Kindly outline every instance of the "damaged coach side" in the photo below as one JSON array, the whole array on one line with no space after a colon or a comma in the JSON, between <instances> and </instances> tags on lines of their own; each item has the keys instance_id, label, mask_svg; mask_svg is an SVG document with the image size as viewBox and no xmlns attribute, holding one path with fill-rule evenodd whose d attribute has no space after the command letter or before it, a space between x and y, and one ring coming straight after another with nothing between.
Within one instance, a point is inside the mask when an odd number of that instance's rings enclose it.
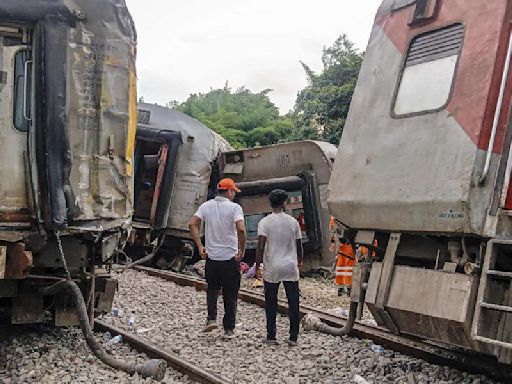
<instances>
[{"instance_id":1,"label":"damaged coach side","mask_svg":"<svg viewBox=\"0 0 512 384\"><path fill-rule=\"evenodd\" d=\"M69 290L47 289L61 279L76 282L86 298L87 308L91 319L98 313L110 311L117 284L102 267L123 243L130 224L132 212L132 161L136 124L136 77L135 70L136 32L130 15L123 0L1 0L0 5L0 160L2 164L0 171L0 315L17 324L40 322L50 313L56 325L78 325L78 319Z\"/></svg>"},{"instance_id":2,"label":"damaged coach side","mask_svg":"<svg viewBox=\"0 0 512 384\"><path fill-rule=\"evenodd\" d=\"M135 191L133 224L134 230L129 240L126 252L129 257L144 262L148 262L160 268L178 271L193 257L195 248L188 228L188 222L201 204L213 196L215 183L218 181L217 160L221 152L233 149L227 141L200 122L178 111L147 103L139 103L135 155ZM146 253L146 257L139 259Z\"/></svg>"}]
</instances>

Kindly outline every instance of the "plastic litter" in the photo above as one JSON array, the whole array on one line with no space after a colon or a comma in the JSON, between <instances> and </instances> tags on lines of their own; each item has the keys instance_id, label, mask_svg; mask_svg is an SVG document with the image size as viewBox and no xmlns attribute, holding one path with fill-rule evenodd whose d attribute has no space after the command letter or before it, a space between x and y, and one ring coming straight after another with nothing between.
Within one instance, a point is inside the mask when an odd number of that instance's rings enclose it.
<instances>
[{"instance_id":1,"label":"plastic litter","mask_svg":"<svg viewBox=\"0 0 512 384\"><path fill-rule=\"evenodd\" d=\"M346 309L342 308L339 310L339 314L341 317L348 318L349 314L349 311Z\"/></svg>"},{"instance_id":2,"label":"plastic litter","mask_svg":"<svg viewBox=\"0 0 512 384\"><path fill-rule=\"evenodd\" d=\"M112 339L112 336L110 332L106 331L105 333L104 331L102 338L103 336L103 340L107 342L108 341Z\"/></svg>"},{"instance_id":3,"label":"plastic litter","mask_svg":"<svg viewBox=\"0 0 512 384\"><path fill-rule=\"evenodd\" d=\"M384 347L380 345L374 344L373 345L372 344L370 348L373 352L377 353L381 353L384 352Z\"/></svg>"},{"instance_id":4,"label":"plastic litter","mask_svg":"<svg viewBox=\"0 0 512 384\"><path fill-rule=\"evenodd\" d=\"M130 330L133 330L135 323L135 316L132 310L130 317L128 319L128 326Z\"/></svg>"},{"instance_id":5,"label":"plastic litter","mask_svg":"<svg viewBox=\"0 0 512 384\"><path fill-rule=\"evenodd\" d=\"M108 341L108 344L114 344L121 343L123 340L122 335L118 335L112 338Z\"/></svg>"},{"instance_id":6,"label":"plastic litter","mask_svg":"<svg viewBox=\"0 0 512 384\"><path fill-rule=\"evenodd\" d=\"M118 308L113 308L111 312L114 317L122 317L124 315L124 311L122 309Z\"/></svg>"},{"instance_id":7,"label":"plastic litter","mask_svg":"<svg viewBox=\"0 0 512 384\"><path fill-rule=\"evenodd\" d=\"M361 376L356 374L353 379L354 382L358 384L370 384L365 378Z\"/></svg>"}]
</instances>

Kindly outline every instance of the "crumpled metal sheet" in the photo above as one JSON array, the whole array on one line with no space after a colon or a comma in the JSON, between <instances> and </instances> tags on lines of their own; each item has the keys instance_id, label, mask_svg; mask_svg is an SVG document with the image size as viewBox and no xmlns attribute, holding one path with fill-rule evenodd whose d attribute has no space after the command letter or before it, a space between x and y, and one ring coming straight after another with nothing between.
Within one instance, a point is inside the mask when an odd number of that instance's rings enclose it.
<instances>
[{"instance_id":1,"label":"crumpled metal sheet","mask_svg":"<svg viewBox=\"0 0 512 384\"><path fill-rule=\"evenodd\" d=\"M124 5L124 1L82 0L80 6L87 16L87 22L77 24L76 28L70 30L68 45L68 127L72 165L69 178L78 211L73 220L92 220L125 218L131 216L133 200L132 179L132 161L136 122L135 32L131 26L131 20Z\"/></svg>"},{"instance_id":2,"label":"crumpled metal sheet","mask_svg":"<svg viewBox=\"0 0 512 384\"><path fill-rule=\"evenodd\" d=\"M48 190L42 191L41 196L49 196L49 201L43 201L43 205L48 207L47 224L60 229L71 223L76 226L83 222L100 222L94 227L101 228L106 220L131 218L133 201L132 163L136 126L136 74L135 70L136 34L133 21L123 0L1 0L0 5L0 21L32 23L35 28L34 56L39 58L33 67L44 75L41 98L45 100L44 116L40 116L42 125L36 127L39 137L37 143L39 177ZM39 48L45 53L39 56Z\"/></svg>"},{"instance_id":3,"label":"crumpled metal sheet","mask_svg":"<svg viewBox=\"0 0 512 384\"><path fill-rule=\"evenodd\" d=\"M207 198L213 162L218 158L221 152L233 150L232 146L223 138L198 121L180 112L156 105L144 103L139 103L137 109L150 112L150 121L146 127L155 127L155 129L166 129L181 132L183 139L179 157L167 228L188 233L188 222L197 209Z\"/></svg>"}]
</instances>

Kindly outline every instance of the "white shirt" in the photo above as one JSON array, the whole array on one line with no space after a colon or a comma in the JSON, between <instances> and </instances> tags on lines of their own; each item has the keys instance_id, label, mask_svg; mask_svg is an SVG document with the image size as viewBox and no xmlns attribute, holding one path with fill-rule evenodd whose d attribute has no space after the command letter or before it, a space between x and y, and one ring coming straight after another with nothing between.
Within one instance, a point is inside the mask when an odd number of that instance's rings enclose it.
<instances>
[{"instance_id":1,"label":"white shirt","mask_svg":"<svg viewBox=\"0 0 512 384\"><path fill-rule=\"evenodd\" d=\"M237 204L232 202L227 198L218 196L213 199L206 202L201 205L195 215L201 219L205 224L205 243L207 254L209 259L219 261L229 260L237 255L238 251L238 240L236 228L236 221L244 220L243 209Z\"/></svg>"},{"instance_id":2,"label":"white shirt","mask_svg":"<svg viewBox=\"0 0 512 384\"><path fill-rule=\"evenodd\" d=\"M264 267L263 276L264 280L271 283L275 283L283 281L299 281L299 272L297 262L297 249L296 240L302 238L300 226L297 220L286 213L282 212L277 214L273 213L267 216L260 221L258 225L258 236L266 236L266 242L263 263Z\"/></svg>"}]
</instances>

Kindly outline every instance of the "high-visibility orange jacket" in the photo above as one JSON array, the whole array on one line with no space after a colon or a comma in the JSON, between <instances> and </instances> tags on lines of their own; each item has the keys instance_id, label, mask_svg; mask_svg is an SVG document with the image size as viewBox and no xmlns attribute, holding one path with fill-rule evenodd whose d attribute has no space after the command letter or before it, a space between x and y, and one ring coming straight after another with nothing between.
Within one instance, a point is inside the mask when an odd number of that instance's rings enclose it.
<instances>
[{"instance_id":1,"label":"high-visibility orange jacket","mask_svg":"<svg viewBox=\"0 0 512 384\"><path fill-rule=\"evenodd\" d=\"M355 255L352 246L349 244L340 244L339 246L336 265L336 272L335 281L336 285L345 285L349 287L352 285L352 279L353 269L355 262Z\"/></svg>"}]
</instances>

